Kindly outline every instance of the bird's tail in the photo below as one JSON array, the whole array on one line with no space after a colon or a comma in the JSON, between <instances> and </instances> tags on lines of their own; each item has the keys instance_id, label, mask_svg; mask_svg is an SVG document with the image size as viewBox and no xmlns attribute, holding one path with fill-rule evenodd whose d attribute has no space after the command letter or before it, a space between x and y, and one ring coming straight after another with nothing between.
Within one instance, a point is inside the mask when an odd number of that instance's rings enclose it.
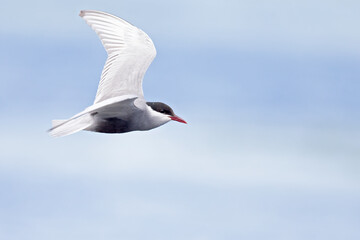
<instances>
[{"instance_id":1,"label":"bird's tail","mask_svg":"<svg viewBox=\"0 0 360 240\"><path fill-rule=\"evenodd\" d=\"M53 120L52 123L52 127L49 131L49 134L54 137L59 137L69 135L85 129L89 127L93 124L93 118L90 113L85 113L85 114L66 120Z\"/></svg>"}]
</instances>

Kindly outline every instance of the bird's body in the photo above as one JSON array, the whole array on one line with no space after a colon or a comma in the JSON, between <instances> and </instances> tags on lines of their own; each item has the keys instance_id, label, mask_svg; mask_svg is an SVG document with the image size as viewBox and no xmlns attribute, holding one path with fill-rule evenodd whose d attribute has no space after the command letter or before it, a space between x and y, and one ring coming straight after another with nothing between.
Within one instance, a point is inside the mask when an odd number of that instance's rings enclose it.
<instances>
[{"instance_id":1,"label":"bird's body","mask_svg":"<svg viewBox=\"0 0 360 240\"><path fill-rule=\"evenodd\" d=\"M149 130L160 126L172 120L187 123L173 113L172 109L168 105L157 102L146 102L143 95L142 86L142 81L146 71L156 55L156 50L152 41L146 33L125 21L117 17L103 12L95 11L81 11L80 14L98 35L108 55L102 74L94 104L78 114L67 120L53 120L53 126L50 130L51 136L65 136L83 130L106 133L122 133L139 130Z\"/></svg>"}]
</instances>

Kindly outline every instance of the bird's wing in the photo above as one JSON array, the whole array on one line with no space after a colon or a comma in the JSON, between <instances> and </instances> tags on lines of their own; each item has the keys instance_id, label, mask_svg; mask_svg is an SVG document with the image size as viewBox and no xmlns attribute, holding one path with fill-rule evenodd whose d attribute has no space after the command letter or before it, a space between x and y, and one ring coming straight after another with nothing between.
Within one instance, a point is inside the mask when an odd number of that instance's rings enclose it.
<instances>
[{"instance_id":1,"label":"bird's wing","mask_svg":"<svg viewBox=\"0 0 360 240\"><path fill-rule=\"evenodd\" d=\"M119 118L126 121L129 120L134 117L134 114L138 113L142 114L143 112L141 109L136 106L135 101L138 98L130 98L120 101L115 101L112 103L108 104L105 106L93 111L98 117L103 118Z\"/></svg>"},{"instance_id":2,"label":"bird's wing","mask_svg":"<svg viewBox=\"0 0 360 240\"><path fill-rule=\"evenodd\" d=\"M146 71L156 55L156 49L151 39L145 32L125 21L115 16L103 12L86 10L80 12L80 16L85 20L98 35L108 55L107 60L103 69L94 104L98 103L107 99L123 95L133 94L139 97L143 98L142 81Z\"/></svg>"}]
</instances>

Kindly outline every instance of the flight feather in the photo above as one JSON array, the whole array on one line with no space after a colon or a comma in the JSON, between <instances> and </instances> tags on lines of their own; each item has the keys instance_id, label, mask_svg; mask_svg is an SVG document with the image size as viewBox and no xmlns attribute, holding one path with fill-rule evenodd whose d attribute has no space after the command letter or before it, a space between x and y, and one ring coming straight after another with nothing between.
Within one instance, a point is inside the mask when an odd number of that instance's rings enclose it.
<instances>
[{"instance_id":1,"label":"flight feather","mask_svg":"<svg viewBox=\"0 0 360 240\"><path fill-rule=\"evenodd\" d=\"M143 99L142 83L144 75L156 55L156 50L152 41L148 35L140 29L134 26L122 19L107 13L97 11L87 10L80 12L80 15L96 33L100 39L108 55L105 65L103 69L96 96L94 103L98 103L107 99L124 95L133 94Z\"/></svg>"}]
</instances>

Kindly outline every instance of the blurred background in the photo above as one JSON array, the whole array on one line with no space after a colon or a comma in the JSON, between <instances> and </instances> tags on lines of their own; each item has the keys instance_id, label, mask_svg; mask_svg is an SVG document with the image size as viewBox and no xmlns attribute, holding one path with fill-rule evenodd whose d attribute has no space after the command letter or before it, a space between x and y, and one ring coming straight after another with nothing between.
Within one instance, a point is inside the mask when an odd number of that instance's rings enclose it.
<instances>
[{"instance_id":1,"label":"blurred background","mask_svg":"<svg viewBox=\"0 0 360 240\"><path fill-rule=\"evenodd\" d=\"M106 239L164 239L214 240L219 239L360 239L360 129L359 124L360 58L359 1L262 0L152 1L139 0L105 1L75 1L16 0L2 2L0 18L1 150L0 155L0 238L9 240L22 239L51 240ZM78 15L81 9L93 9L109 12L126 20L145 31L152 38L158 53L144 79L144 91L147 101L161 101L170 105L176 113L187 121L187 125L172 122L151 131L112 135L82 132L67 137L55 139L48 136L46 131L51 127L51 120L68 118L92 104L106 54L97 36Z\"/></svg>"}]
</instances>

